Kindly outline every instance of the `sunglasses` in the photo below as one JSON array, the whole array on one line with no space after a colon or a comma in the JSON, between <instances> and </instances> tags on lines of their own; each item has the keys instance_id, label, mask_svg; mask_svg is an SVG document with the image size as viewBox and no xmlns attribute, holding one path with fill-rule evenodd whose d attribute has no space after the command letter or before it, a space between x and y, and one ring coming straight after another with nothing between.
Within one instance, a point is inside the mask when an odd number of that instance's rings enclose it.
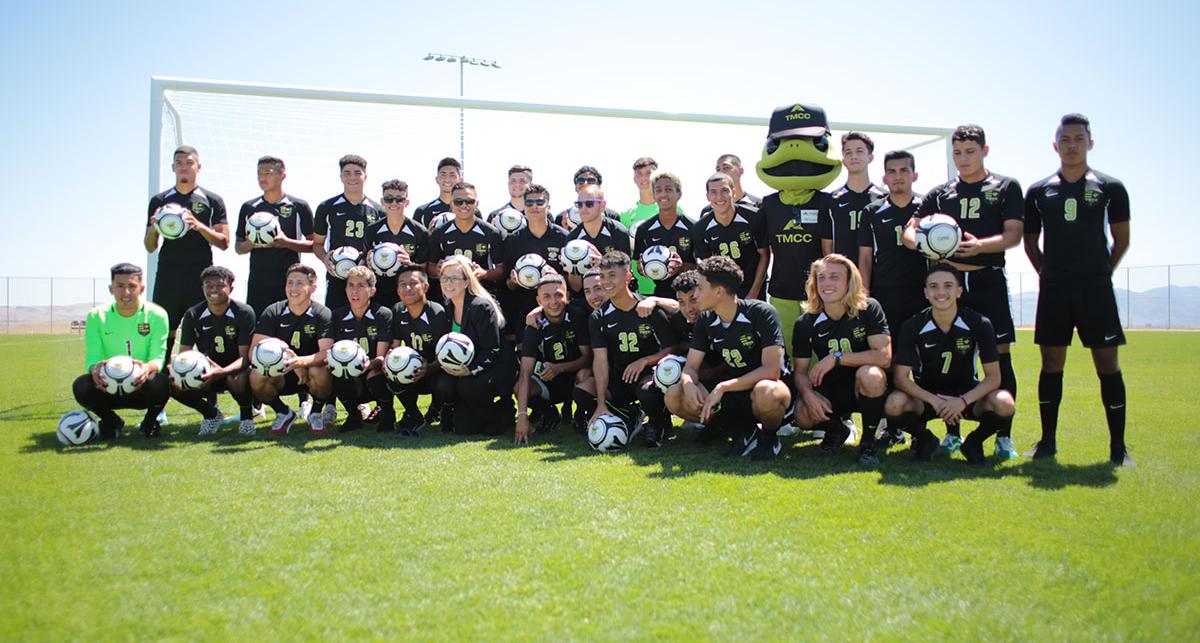
<instances>
[{"instance_id":1,"label":"sunglasses","mask_svg":"<svg viewBox=\"0 0 1200 643\"><path fill-rule=\"evenodd\" d=\"M585 207L590 208L603 203L603 200L598 200L588 199L586 200L579 200L574 202L574 205L579 208L583 208Z\"/></svg>"},{"instance_id":2,"label":"sunglasses","mask_svg":"<svg viewBox=\"0 0 1200 643\"><path fill-rule=\"evenodd\" d=\"M453 205L457 206L470 205L474 205L477 203L477 199L458 198L454 198L452 201Z\"/></svg>"},{"instance_id":3,"label":"sunglasses","mask_svg":"<svg viewBox=\"0 0 1200 643\"><path fill-rule=\"evenodd\" d=\"M407 200L407 196L396 196L386 195L381 198L384 203L401 203Z\"/></svg>"},{"instance_id":4,"label":"sunglasses","mask_svg":"<svg viewBox=\"0 0 1200 643\"><path fill-rule=\"evenodd\" d=\"M547 204L548 200L544 198L540 199L525 199L523 203L527 206L543 206Z\"/></svg>"},{"instance_id":5,"label":"sunglasses","mask_svg":"<svg viewBox=\"0 0 1200 643\"><path fill-rule=\"evenodd\" d=\"M599 180L595 177L589 176L580 177L574 180L575 185L589 184L599 184Z\"/></svg>"}]
</instances>

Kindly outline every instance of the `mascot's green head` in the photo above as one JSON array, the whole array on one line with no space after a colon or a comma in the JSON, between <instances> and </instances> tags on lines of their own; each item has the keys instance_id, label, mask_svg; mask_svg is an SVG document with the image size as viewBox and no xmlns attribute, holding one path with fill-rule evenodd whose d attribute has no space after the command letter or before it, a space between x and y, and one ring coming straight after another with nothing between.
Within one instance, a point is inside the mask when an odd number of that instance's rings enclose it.
<instances>
[{"instance_id":1,"label":"mascot's green head","mask_svg":"<svg viewBox=\"0 0 1200 643\"><path fill-rule=\"evenodd\" d=\"M756 166L758 177L767 185L779 190L781 199L785 204L800 205L807 203L815 192L828 186L841 172L841 161L828 157L829 143L829 130L824 110L818 106L798 103L777 108L770 119L768 136L761 158Z\"/></svg>"}]
</instances>

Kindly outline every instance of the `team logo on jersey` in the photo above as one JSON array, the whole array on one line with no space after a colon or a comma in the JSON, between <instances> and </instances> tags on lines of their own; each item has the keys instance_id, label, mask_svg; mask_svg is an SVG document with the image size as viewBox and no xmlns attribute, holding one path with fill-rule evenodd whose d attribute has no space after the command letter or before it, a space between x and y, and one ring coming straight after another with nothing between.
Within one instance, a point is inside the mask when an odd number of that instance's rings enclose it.
<instances>
[{"instance_id":1,"label":"team logo on jersey","mask_svg":"<svg viewBox=\"0 0 1200 643\"><path fill-rule=\"evenodd\" d=\"M576 339L576 333L572 330L567 330L564 335L564 339L569 343L574 343Z\"/></svg>"},{"instance_id":2,"label":"team logo on jersey","mask_svg":"<svg viewBox=\"0 0 1200 643\"><path fill-rule=\"evenodd\" d=\"M1087 206L1096 206L1102 199L1102 193L1094 190L1085 190L1084 195L1084 201Z\"/></svg>"},{"instance_id":3,"label":"team logo on jersey","mask_svg":"<svg viewBox=\"0 0 1200 643\"><path fill-rule=\"evenodd\" d=\"M744 334L739 337L740 344L747 348L753 348L755 344L754 337L748 334Z\"/></svg>"},{"instance_id":4,"label":"team logo on jersey","mask_svg":"<svg viewBox=\"0 0 1200 643\"><path fill-rule=\"evenodd\" d=\"M293 206L289 205L281 205L278 209L278 215L284 218L289 217L293 214L294 210Z\"/></svg>"},{"instance_id":5,"label":"team logo on jersey","mask_svg":"<svg viewBox=\"0 0 1200 643\"><path fill-rule=\"evenodd\" d=\"M740 232L739 238L742 243L750 243L752 239L751 233L747 231Z\"/></svg>"},{"instance_id":6,"label":"team logo on jersey","mask_svg":"<svg viewBox=\"0 0 1200 643\"><path fill-rule=\"evenodd\" d=\"M372 340L376 338L378 333L376 327L372 325L367 327L366 332L368 338Z\"/></svg>"},{"instance_id":7,"label":"team logo on jersey","mask_svg":"<svg viewBox=\"0 0 1200 643\"><path fill-rule=\"evenodd\" d=\"M137 332L142 336L148 336L150 332L150 327L149 323L139 323L137 326Z\"/></svg>"},{"instance_id":8,"label":"team logo on jersey","mask_svg":"<svg viewBox=\"0 0 1200 643\"><path fill-rule=\"evenodd\" d=\"M675 250L678 252L679 249L686 250L690 248L691 243L689 237L685 236L678 239L678 244L679 248Z\"/></svg>"},{"instance_id":9,"label":"team logo on jersey","mask_svg":"<svg viewBox=\"0 0 1200 643\"><path fill-rule=\"evenodd\" d=\"M982 195L985 202L990 205L994 205L998 203L1000 198L1000 193L995 190L983 190Z\"/></svg>"},{"instance_id":10,"label":"team logo on jersey","mask_svg":"<svg viewBox=\"0 0 1200 643\"><path fill-rule=\"evenodd\" d=\"M964 354L970 353L973 349L973 343L971 339L966 337L959 337L955 343L955 347L958 352Z\"/></svg>"},{"instance_id":11,"label":"team logo on jersey","mask_svg":"<svg viewBox=\"0 0 1200 643\"><path fill-rule=\"evenodd\" d=\"M644 323L639 325L637 331L641 337L649 337L652 333L652 327L648 324Z\"/></svg>"},{"instance_id":12,"label":"team logo on jersey","mask_svg":"<svg viewBox=\"0 0 1200 643\"><path fill-rule=\"evenodd\" d=\"M306 335L314 335L316 330L315 325L311 324L306 324L303 326L303 330Z\"/></svg>"},{"instance_id":13,"label":"team logo on jersey","mask_svg":"<svg viewBox=\"0 0 1200 643\"><path fill-rule=\"evenodd\" d=\"M559 258L560 249L551 247L547 251L547 261L555 261Z\"/></svg>"},{"instance_id":14,"label":"team logo on jersey","mask_svg":"<svg viewBox=\"0 0 1200 643\"><path fill-rule=\"evenodd\" d=\"M191 208L194 214L198 215L203 212L205 208L205 204L201 202L194 202L191 204Z\"/></svg>"},{"instance_id":15,"label":"team logo on jersey","mask_svg":"<svg viewBox=\"0 0 1200 643\"><path fill-rule=\"evenodd\" d=\"M865 327L860 326L853 329L852 336L856 339L864 339L867 334Z\"/></svg>"},{"instance_id":16,"label":"team logo on jersey","mask_svg":"<svg viewBox=\"0 0 1200 643\"><path fill-rule=\"evenodd\" d=\"M803 230L803 225L800 221L798 216L787 221L783 228L784 232L795 230Z\"/></svg>"},{"instance_id":17,"label":"team logo on jersey","mask_svg":"<svg viewBox=\"0 0 1200 643\"><path fill-rule=\"evenodd\" d=\"M411 256L415 254L416 248L415 244L403 244L405 251Z\"/></svg>"},{"instance_id":18,"label":"team logo on jersey","mask_svg":"<svg viewBox=\"0 0 1200 643\"><path fill-rule=\"evenodd\" d=\"M237 330L235 326L230 325L225 327L224 332L226 336L231 337L236 335Z\"/></svg>"},{"instance_id":19,"label":"team logo on jersey","mask_svg":"<svg viewBox=\"0 0 1200 643\"><path fill-rule=\"evenodd\" d=\"M478 256L486 256L489 249L489 245L485 243L480 243L475 246L475 250Z\"/></svg>"}]
</instances>

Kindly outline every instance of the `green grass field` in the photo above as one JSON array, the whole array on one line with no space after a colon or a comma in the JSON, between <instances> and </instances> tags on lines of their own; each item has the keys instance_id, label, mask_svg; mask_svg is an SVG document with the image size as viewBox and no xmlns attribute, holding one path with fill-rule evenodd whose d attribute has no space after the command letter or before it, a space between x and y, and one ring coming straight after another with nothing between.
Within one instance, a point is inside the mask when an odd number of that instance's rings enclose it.
<instances>
[{"instance_id":1,"label":"green grass field","mask_svg":"<svg viewBox=\"0 0 1200 643\"><path fill-rule=\"evenodd\" d=\"M508 440L461 439L432 432L414 442L362 431L342 439L313 439L301 429L285 439L270 439L262 420L258 439L242 439L229 426L215 439L196 438L199 416L172 402L171 423L157 441L127 434L113 444L64 449L52 434L57 416L73 407L68 385L83 364L81 338L0 335L0 514L0 640L417 638L422 639L1124 639L1195 640L1200 626L1200 442L1191 414L1200 387L1200 333L1136 332L1122 357L1129 393L1129 440L1138 468L1117 470L1107 464L1107 436L1088 354L1076 347L1068 364L1057 463L1021 460L983 469L969 468L957 457L920 466L910 462L906 448L892 453L877 471L859 470L850 451L823 458L812 442L787 443L782 459L769 465L729 460L685 435L661 450L633 449L616 457L592 454L583 440L560 430L528 448L513 448ZM1036 354L1025 332L1015 352L1021 387L1014 438L1023 451L1037 439Z\"/></svg>"}]
</instances>

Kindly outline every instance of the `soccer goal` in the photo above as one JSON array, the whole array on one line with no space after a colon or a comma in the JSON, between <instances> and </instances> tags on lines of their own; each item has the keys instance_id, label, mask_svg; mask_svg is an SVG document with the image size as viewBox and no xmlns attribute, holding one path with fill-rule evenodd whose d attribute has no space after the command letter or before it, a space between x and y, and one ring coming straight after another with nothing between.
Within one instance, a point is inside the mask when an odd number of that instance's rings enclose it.
<instances>
[{"instance_id":1,"label":"soccer goal","mask_svg":"<svg viewBox=\"0 0 1200 643\"><path fill-rule=\"evenodd\" d=\"M154 77L151 81L148 191L152 196L174 184L170 166L173 148L185 143L198 149L202 166L198 184L225 197L233 232L240 203L261 193L256 184L256 160L265 154L280 157L286 162L285 191L313 205L341 192L337 158L352 152L368 159L367 195L378 199L382 182L395 177L409 182L411 209L438 196L433 179L438 159L460 155L460 109L465 133L464 176L476 186L484 212L507 202L507 169L516 163L534 168L534 180L550 189L552 210L565 209L574 199L572 176L581 165L595 166L603 174L605 194L611 208L621 211L632 206L638 198L631 167L636 158L649 156L682 179L684 212L695 216L705 204L704 183L722 153L738 154L745 164L744 189L760 196L773 191L758 180L754 171L766 135L769 113L750 116L652 111L609 107L528 103L370 91ZM833 121L834 138L849 130L867 131L877 143L872 175L879 184L885 151L905 148L914 154L921 177L917 191L930 188L951 176L949 128ZM231 251L217 254L215 261L234 270L243 285L249 261ZM787 98L822 103L819 94ZM156 254L147 259L153 279ZM304 260L320 268L311 255Z\"/></svg>"}]
</instances>

